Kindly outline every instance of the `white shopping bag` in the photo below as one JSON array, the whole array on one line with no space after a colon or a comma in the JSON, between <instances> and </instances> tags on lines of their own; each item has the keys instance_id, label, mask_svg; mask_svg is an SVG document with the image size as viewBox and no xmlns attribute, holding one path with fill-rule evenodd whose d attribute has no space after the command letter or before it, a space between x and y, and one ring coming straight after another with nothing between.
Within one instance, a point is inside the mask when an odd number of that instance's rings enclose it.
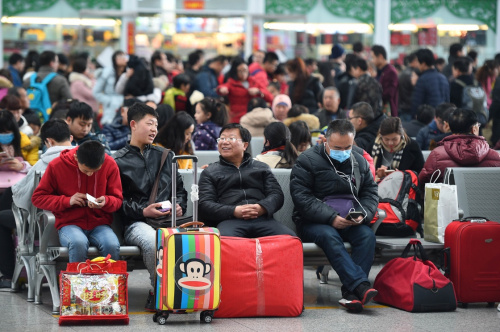
<instances>
[{"instance_id":1,"label":"white shopping bag","mask_svg":"<svg viewBox=\"0 0 500 332\"><path fill-rule=\"evenodd\" d=\"M457 189L456 185L452 185L448 184L449 174L445 174L445 183L436 183L432 181L432 179L437 172L439 172L436 178L439 178L440 171L438 169L431 178L431 182L425 184L424 220L424 239L431 242L444 243L444 235L446 227L454 220L457 220L459 216L458 207Z\"/></svg>"}]
</instances>

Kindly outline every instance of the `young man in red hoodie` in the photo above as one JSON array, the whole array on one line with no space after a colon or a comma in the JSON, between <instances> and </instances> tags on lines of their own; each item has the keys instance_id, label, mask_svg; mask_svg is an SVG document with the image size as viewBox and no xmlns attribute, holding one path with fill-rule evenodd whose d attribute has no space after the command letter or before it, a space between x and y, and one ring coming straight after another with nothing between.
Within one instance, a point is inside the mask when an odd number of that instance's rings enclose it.
<instances>
[{"instance_id":1,"label":"young man in red hoodie","mask_svg":"<svg viewBox=\"0 0 500 332\"><path fill-rule=\"evenodd\" d=\"M62 151L59 157L50 162L41 180L32 197L32 201L35 206L41 209L52 211L56 219L55 227L58 231L61 244L69 248L69 262L81 262L86 260L89 245L96 246L103 257L110 253L112 259L119 259L120 243L110 226L113 219L112 213L118 210L122 204L122 189L118 167L113 158L105 154L103 145L97 141L88 141L73 149ZM86 195L90 195L96 198L94 202Z\"/></svg>"}]
</instances>

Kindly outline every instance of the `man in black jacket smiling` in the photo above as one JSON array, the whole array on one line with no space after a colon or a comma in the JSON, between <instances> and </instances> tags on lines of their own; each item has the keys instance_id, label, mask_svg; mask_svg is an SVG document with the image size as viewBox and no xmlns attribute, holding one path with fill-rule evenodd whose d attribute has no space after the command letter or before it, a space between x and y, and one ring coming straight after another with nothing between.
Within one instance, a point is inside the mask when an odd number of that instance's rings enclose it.
<instances>
[{"instance_id":1,"label":"man in black jacket smiling","mask_svg":"<svg viewBox=\"0 0 500 332\"><path fill-rule=\"evenodd\" d=\"M219 162L213 163L203 171L200 177L199 188L200 192L199 211L200 220L211 226L217 226L221 235L253 238L265 236L286 234L295 235L292 230L272 218L273 214L283 206L284 196L280 186L267 164L254 160L246 151L251 139L249 131L238 124L231 123L222 127L218 140L218 147L220 158Z\"/></svg>"},{"instance_id":2,"label":"man in black jacket smiling","mask_svg":"<svg viewBox=\"0 0 500 332\"><path fill-rule=\"evenodd\" d=\"M342 283L342 298L339 303L352 311L361 312L364 304L371 300L377 293L371 286L367 278L373 262L375 246L375 236L369 226L378 207L378 187L374 181L367 162L362 155L351 150L354 143L355 130L350 120L335 120L329 124L326 135L326 142L307 150L301 154L292 170L290 184L292 198L295 206L294 221L297 225L298 232L304 242L313 242L322 248L333 268L337 273ZM360 211L363 215L348 221L346 217L351 210ZM352 256L345 250L344 241L350 242L352 249Z\"/></svg>"}]
</instances>

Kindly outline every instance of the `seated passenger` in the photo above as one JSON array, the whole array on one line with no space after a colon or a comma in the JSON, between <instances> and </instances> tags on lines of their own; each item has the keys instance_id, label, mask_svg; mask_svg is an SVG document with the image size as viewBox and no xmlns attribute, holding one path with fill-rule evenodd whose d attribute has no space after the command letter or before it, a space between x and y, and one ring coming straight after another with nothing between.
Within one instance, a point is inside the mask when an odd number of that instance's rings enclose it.
<instances>
[{"instance_id":1,"label":"seated passenger","mask_svg":"<svg viewBox=\"0 0 500 332\"><path fill-rule=\"evenodd\" d=\"M320 128L327 127L330 122L337 119L341 119L346 118L346 113L339 107L340 103L340 95L337 89L332 86L324 89L321 98L321 102L322 108L314 115L319 118L320 124Z\"/></svg>"},{"instance_id":2,"label":"seated passenger","mask_svg":"<svg viewBox=\"0 0 500 332\"><path fill-rule=\"evenodd\" d=\"M295 147L299 155L309 148L311 145L311 141L312 137L308 126L306 122L302 121L296 121L288 127L290 131L291 135L291 142Z\"/></svg>"},{"instance_id":3,"label":"seated passenger","mask_svg":"<svg viewBox=\"0 0 500 332\"><path fill-rule=\"evenodd\" d=\"M101 256L106 256L110 254L112 259L119 260L120 243L110 226L113 219L112 213L118 210L122 203L122 189L118 168L114 160L104 152L104 148L101 143L94 141L88 141L73 149L64 151L48 165L44 175L34 192L32 198L33 205L41 209L52 211L56 219L55 226L59 234L59 239L62 246L68 247L70 262L84 262L87 258L87 252L90 245L97 247ZM95 203L88 199L89 194L95 198Z\"/></svg>"},{"instance_id":4,"label":"seated passenger","mask_svg":"<svg viewBox=\"0 0 500 332\"><path fill-rule=\"evenodd\" d=\"M267 105L266 101L261 98L254 98L249 101L247 108L247 113L240 118L240 124L249 131L252 137L264 137L264 130L270 123L278 121L274 117L273 112Z\"/></svg>"},{"instance_id":5,"label":"seated passenger","mask_svg":"<svg viewBox=\"0 0 500 332\"><path fill-rule=\"evenodd\" d=\"M123 191L124 200L120 212L121 219L125 225L125 232L124 237L127 244L138 246L141 250L145 266L148 270L152 284L155 279L156 271L155 261L156 253L155 243L156 239L156 230L145 222L145 218L155 218L169 215L170 211L160 212L161 203L156 203L172 199L171 187L172 161L174 154L170 151L160 171L160 164L164 148L152 145L157 133L157 114L155 110L143 103L137 103L129 108L127 116L131 130L131 140L126 146L113 155L119 168ZM177 189L176 196L177 200L176 215L181 217L186 210L187 194L183 187L182 179L177 172ZM156 177L161 172L156 202L149 205L149 199ZM156 311L154 295L150 290L145 309L149 311Z\"/></svg>"},{"instance_id":6,"label":"seated passenger","mask_svg":"<svg viewBox=\"0 0 500 332\"><path fill-rule=\"evenodd\" d=\"M111 150L114 151L118 150L124 147L130 138L130 129L128 123L127 114L128 110L133 104L137 102L142 103L137 99L134 98L124 99L123 105L118 113L117 111L112 123L103 125L101 133L105 136Z\"/></svg>"},{"instance_id":7,"label":"seated passenger","mask_svg":"<svg viewBox=\"0 0 500 332\"><path fill-rule=\"evenodd\" d=\"M111 153L105 135L91 132L93 121L93 112L91 107L83 102L73 101L70 105L69 110L66 116L66 121L70 129L71 134L73 137L72 145L76 146L80 145L89 140L100 142L104 147L105 153L109 155Z\"/></svg>"},{"instance_id":8,"label":"seated passenger","mask_svg":"<svg viewBox=\"0 0 500 332\"><path fill-rule=\"evenodd\" d=\"M250 154L246 153L251 137L249 131L240 125L232 123L222 127L218 144L221 161L210 164L201 174L199 184L200 197L199 206L199 219L210 226L216 226L222 235L231 236L253 238L265 236L285 234L295 235L289 228L273 219L272 215L282 207L284 200L284 196L280 186L267 164L252 159Z\"/></svg>"},{"instance_id":9,"label":"seated passenger","mask_svg":"<svg viewBox=\"0 0 500 332\"><path fill-rule=\"evenodd\" d=\"M297 151L291 141L291 136L290 131L282 122L276 122L268 125L264 131L264 143L263 152L254 159L265 163L272 168L292 168L298 156Z\"/></svg>"},{"instance_id":10,"label":"seated passenger","mask_svg":"<svg viewBox=\"0 0 500 332\"><path fill-rule=\"evenodd\" d=\"M311 148L301 154L292 170L290 182L291 195L295 206L293 219L297 226L298 234L304 242L313 242L323 249L330 263L339 276L342 286L342 298L339 303L350 310L360 312L363 308L378 292L370 286L368 276L373 262L375 249L375 236L369 226L376 212L378 204L378 187L374 181L368 164L362 155L352 150L354 142L355 131L353 125L347 120L335 120L329 124L326 135L326 142ZM353 210L361 212L364 216L359 216L353 220L346 219L347 214ZM352 245L352 257L345 248L344 240Z\"/></svg>"},{"instance_id":11,"label":"seated passenger","mask_svg":"<svg viewBox=\"0 0 500 332\"><path fill-rule=\"evenodd\" d=\"M194 132L192 136L192 139L195 145L196 150L217 150L217 143L216 141L218 137L222 126L228 123L228 113L225 105L213 98L205 98L195 105L195 117L197 124Z\"/></svg>"},{"instance_id":12,"label":"seated passenger","mask_svg":"<svg viewBox=\"0 0 500 332\"><path fill-rule=\"evenodd\" d=\"M429 182L432 175L436 170L442 171L437 180L438 182L442 181L446 168L451 167L500 167L500 154L494 150L490 149L488 144L484 137L479 136L479 124L476 113L471 110L465 109L455 109L449 117L449 124L452 135L445 137L431 153L427 159L419 176L419 180L422 187Z\"/></svg>"},{"instance_id":13,"label":"seated passenger","mask_svg":"<svg viewBox=\"0 0 500 332\"><path fill-rule=\"evenodd\" d=\"M412 170L419 173L423 167L424 159L417 142L410 138L403 129L401 119L397 117L391 117L383 120L380 126L379 132L374 144L372 155L376 172L377 178L382 179L388 174L387 170Z\"/></svg>"},{"instance_id":14,"label":"seated passenger","mask_svg":"<svg viewBox=\"0 0 500 332\"><path fill-rule=\"evenodd\" d=\"M447 120L452 111L457 108L452 104L448 103L444 103L437 106L435 110L435 117L433 121L427 126L421 129L416 136L416 140L420 146L421 150L431 150L445 137L451 134L448 124Z\"/></svg>"},{"instance_id":15,"label":"seated passenger","mask_svg":"<svg viewBox=\"0 0 500 332\"><path fill-rule=\"evenodd\" d=\"M349 113L348 117L355 129L356 135L354 140L356 145L364 150L370 155L380 126L380 122L374 121L374 115L372 107L368 103L364 102L359 102L353 105Z\"/></svg>"},{"instance_id":16,"label":"seated passenger","mask_svg":"<svg viewBox=\"0 0 500 332\"><path fill-rule=\"evenodd\" d=\"M416 118L408 122L403 122L403 127L408 136L416 139L419 131L423 128L427 126L431 123L435 116L435 108L429 105L422 104L418 108Z\"/></svg>"},{"instance_id":17,"label":"seated passenger","mask_svg":"<svg viewBox=\"0 0 500 332\"><path fill-rule=\"evenodd\" d=\"M316 130L320 129L320 124L319 120L315 115L309 114L309 110L305 106L298 104L294 104L290 109L288 113L288 117L282 122L287 126L296 121L302 121L306 122L310 130Z\"/></svg>"}]
</instances>

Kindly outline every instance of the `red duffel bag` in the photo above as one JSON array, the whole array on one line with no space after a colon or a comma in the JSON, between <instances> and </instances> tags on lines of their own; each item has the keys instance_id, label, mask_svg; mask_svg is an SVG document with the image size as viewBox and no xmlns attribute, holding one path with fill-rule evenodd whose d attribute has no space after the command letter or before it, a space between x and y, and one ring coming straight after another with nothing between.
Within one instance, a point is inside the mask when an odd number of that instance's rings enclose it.
<instances>
[{"instance_id":1,"label":"red duffel bag","mask_svg":"<svg viewBox=\"0 0 500 332\"><path fill-rule=\"evenodd\" d=\"M377 276L374 283L374 288L378 290L378 294L374 299L375 301L411 312L450 311L455 310L457 305L456 298L452 282L441 273L438 269L427 257L422 245L418 239L411 239L409 243L404 250L402 256L391 260L384 266ZM408 254L412 246L414 250L414 255L409 257Z\"/></svg>"},{"instance_id":2,"label":"red duffel bag","mask_svg":"<svg viewBox=\"0 0 500 332\"><path fill-rule=\"evenodd\" d=\"M303 247L299 238L286 235L256 238L252 239L221 236L221 300L219 308L215 313L215 317L225 318L234 317L255 317L270 316L293 317L299 316L303 310Z\"/></svg>"}]
</instances>

